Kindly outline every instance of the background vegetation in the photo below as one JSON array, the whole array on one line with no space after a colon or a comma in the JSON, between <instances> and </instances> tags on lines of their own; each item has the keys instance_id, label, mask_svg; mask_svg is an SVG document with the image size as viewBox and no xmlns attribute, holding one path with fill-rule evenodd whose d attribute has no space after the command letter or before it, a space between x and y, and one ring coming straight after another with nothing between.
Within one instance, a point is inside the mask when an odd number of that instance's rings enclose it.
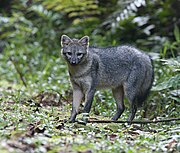
<instances>
[{"instance_id":1,"label":"background vegetation","mask_svg":"<svg viewBox=\"0 0 180 153\"><path fill-rule=\"evenodd\" d=\"M70 113L72 93L68 79L68 75L65 63L60 56L60 35L66 34L72 37L80 38L85 35L90 36L90 44L96 46L105 46L127 44L133 45L143 50L152 56L155 70L155 79L151 93L143 109L136 115L136 120L153 120L167 118L178 118L180 110L180 51L180 15L179 11L180 5L180 0L130 0L126 1L118 0L44 0L10 0L6 1L0 0L0 92L0 150L7 152L113 152L162 152L166 151L173 152L180 152L179 121L175 122L142 125L110 124L101 124L89 123L85 126L76 123L72 124L65 124L61 121L68 118ZM96 94L91 112L91 119L108 119L115 113L115 106L110 90L97 92ZM128 114L128 109L127 109L120 119L125 120ZM126 103L126 108L128 108L128 103Z\"/></svg>"}]
</instances>

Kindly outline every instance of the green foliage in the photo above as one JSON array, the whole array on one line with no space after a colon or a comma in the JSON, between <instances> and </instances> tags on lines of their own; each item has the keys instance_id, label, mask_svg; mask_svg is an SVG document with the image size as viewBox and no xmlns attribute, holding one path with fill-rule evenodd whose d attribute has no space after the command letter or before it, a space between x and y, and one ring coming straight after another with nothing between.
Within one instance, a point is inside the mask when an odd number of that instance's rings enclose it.
<instances>
[{"instance_id":1,"label":"green foliage","mask_svg":"<svg viewBox=\"0 0 180 153\"><path fill-rule=\"evenodd\" d=\"M66 73L65 68L62 63L61 59L59 58L60 52L59 42L57 37L59 37L53 28L53 23L57 18L51 19L51 12L48 12L41 7L34 7L36 6L30 8L27 12L31 14L30 16L37 15L43 17L35 21L25 18L23 14L14 12L11 17L6 17L5 21L2 16L1 21L1 29L3 33L0 37L5 40L5 44L4 53L1 57L1 70L2 68L1 78L7 79L8 81L26 84L30 88L38 88L42 90L50 89L49 88L47 85L52 81L54 85L50 88L56 90L61 88L61 84L64 84L64 81L67 82L64 78L65 77L58 74L61 73ZM48 20L49 24L46 24L45 20ZM42 25L38 23L43 22ZM6 67L8 63L8 68ZM3 24L5 22L7 23ZM63 86L64 87L68 85Z\"/></svg>"},{"instance_id":2,"label":"green foliage","mask_svg":"<svg viewBox=\"0 0 180 153\"><path fill-rule=\"evenodd\" d=\"M153 99L154 103L151 103L157 108L156 110L156 114L162 114L163 116L167 116L166 114L168 113L168 117L171 116L171 117L178 116L180 108L178 103L180 100L179 96L180 94L180 78L179 74L180 70L180 56L177 56L180 45L179 38L178 39L179 31L177 26L175 26L174 33L175 38L176 38L174 42L165 42L165 43L162 49L163 53L160 50L160 56L164 58L170 56L174 57L175 58L163 59L156 59L155 64L155 85L152 90L153 92L152 96L154 97ZM170 50L169 52L167 51ZM161 109L164 108L166 109Z\"/></svg>"},{"instance_id":3,"label":"green foliage","mask_svg":"<svg viewBox=\"0 0 180 153\"><path fill-rule=\"evenodd\" d=\"M44 1L40 0L26 0L0 1L0 37L0 78L1 76L0 87L1 92L0 101L0 150L4 152L79 152L179 152L179 129L176 122L152 124L138 126L134 125L108 124L96 124L88 123L86 126L75 123L71 124L61 122L65 119L68 119L70 113L72 97L72 92L68 78L68 74L66 66L60 55L60 36L67 33L69 36L79 38L85 35L90 35L90 44L97 46L101 46L118 45L124 43L129 43L134 45L152 55L155 71L155 78L152 90L143 111L138 111L135 119L153 119L179 117L180 87L180 56L179 52L180 48L179 13L179 4L177 0L158 1L142 0L128 1L114 0L110 1L92 0L87 1L83 0L48 0ZM116 111L115 103L110 90L96 92L90 116L90 119L110 119ZM127 108L120 119L127 119L128 113ZM129 105L125 99L126 109ZM82 119L80 114L77 119Z\"/></svg>"},{"instance_id":4,"label":"green foliage","mask_svg":"<svg viewBox=\"0 0 180 153\"><path fill-rule=\"evenodd\" d=\"M28 101L22 100L14 102L12 101L6 101L0 104L1 106L0 112L2 112L0 116L1 120L0 125L0 135L4 140L0 139L1 145L3 150L16 152L59 152L63 151L68 152L81 152L85 151L98 152L120 152L118 151L127 152L152 152L152 150L156 152L160 152L171 151L178 152L177 144L178 140L178 129L174 123L169 123L168 127L160 123L155 125L151 125L151 129L148 125L140 126L136 125L106 124L100 124L90 123L85 126L80 124L74 123L68 123L64 124L61 119L67 118L68 115L64 109L64 104L58 107L52 106L43 106L42 103L38 105L33 101ZM19 93L19 97L22 97L21 93ZM101 117L99 119L107 119Z\"/></svg>"},{"instance_id":5,"label":"green foliage","mask_svg":"<svg viewBox=\"0 0 180 153\"><path fill-rule=\"evenodd\" d=\"M163 48L160 53L163 58L168 57L166 56L171 56L175 58L177 55L180 48L180 32L178 27L176 26L178 25L175 25L174 32L175 41L174 42L166 41Z\"/></svg>"},{"instance_id":6,"label":"green foliage","mask_svg":"<svg viewBox=\"0 0 180 153\"><path fill-rule=\"evenodd\" d=\"M168 60L162 59L158 60L155 64L156 70L155 78L156 84L152 89L152 93L153 92L151 96L152 98L152 102L149 107L150 108L152 108L148 110L151 111L155 108L155 114L151 117L154 117L154 115L161 114L162 116L175 117L179 115L179 111L180 109L179 104L178 104L180 100L179 96L180 90L179 92L180 84L180 78L179 74L180 68L180 62L179 57L176 59L166 59Z\"/></svg>"},{"instance_id":7,"label":"green foliage","mask_svg":"<svg viewBox=\"0 0 180 153\"><path fill-rule=\"evenodd\" d=\"M82 0L81 1L79 0L74 1L70 0L65 1L61 0L48 0L41 3L44 5L49 9L52 9L56 11L62 11L68 14L68 17L73 18L73 17L75 18L88 17L94 15L96 15L100 12L97 9L97 1L91 0L88 1Z\"/></svg>"}]
</instances>

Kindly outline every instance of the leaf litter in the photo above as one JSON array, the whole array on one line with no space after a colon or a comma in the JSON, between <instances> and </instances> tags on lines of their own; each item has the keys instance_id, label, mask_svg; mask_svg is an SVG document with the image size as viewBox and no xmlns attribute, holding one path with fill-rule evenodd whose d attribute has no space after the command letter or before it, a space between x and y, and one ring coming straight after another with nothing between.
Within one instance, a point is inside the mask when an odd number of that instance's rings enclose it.
<instances>
[{"instance_id":1,"label":"leaf litter","mask_svg":"<svg viewBox=\"0 0 180 153\"><path fill-rule=\"evenodd\" d=\"M114 123L110 124L96 123L87 123L86 125L75 123L64 123L63 120L68 119L71 107L69 97L63 97L60 93L44 91L29 99L21 99L19 102L15 101L8 102L5 97L1 99L1 108L0 139L0 149L6 150L6 152L51 152L55 153L62 152L77 152L81 153L102 152L152 152L150 151L159 152L167 151L174 152L179 152L179 142L180 138L179 136L180 130L177 126L177 122L174 122L166 124L160 123L153 125L149 124L145 125L138 125L134 124L130 125L126 124L118 124ZM90 119L98 120L99 119L104 120L108 118L91 114Z\"/></svg>"}]
</instances>

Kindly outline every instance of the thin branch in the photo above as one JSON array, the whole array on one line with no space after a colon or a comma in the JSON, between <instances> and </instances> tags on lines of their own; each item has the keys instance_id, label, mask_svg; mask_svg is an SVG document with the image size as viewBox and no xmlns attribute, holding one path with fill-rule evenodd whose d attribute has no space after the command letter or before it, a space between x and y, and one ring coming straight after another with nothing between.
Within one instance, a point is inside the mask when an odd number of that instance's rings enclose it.
<instances>
[{"instance_id":1,"label":"thin branch","mask_svg":"<svg viewBox=\"0 0 180 153\"><path fill-rule=\"evenodd\" d=\"M13 64L22 82L25 87L27 87L27 84L26 83L23 75L19 69L19 68L16 63L17 62L13 60L12 57L9 58L10 60Z\"/></svg>"},{"instance_id":2,"label":"thin branch","mask_svg":"<svg viewBox=\"0 0 180 153\"><path fill-rule=\"evenodd\" d=\"M106 120L89 120L88 123L126 123L137 124L141 124L156 123L164 122L179 121L180 119L180 118L170 118L172 119L168 119L156 120L142 121L134 121L130 122L126 121L120 121Z\"/></svg>"}]
</instances>

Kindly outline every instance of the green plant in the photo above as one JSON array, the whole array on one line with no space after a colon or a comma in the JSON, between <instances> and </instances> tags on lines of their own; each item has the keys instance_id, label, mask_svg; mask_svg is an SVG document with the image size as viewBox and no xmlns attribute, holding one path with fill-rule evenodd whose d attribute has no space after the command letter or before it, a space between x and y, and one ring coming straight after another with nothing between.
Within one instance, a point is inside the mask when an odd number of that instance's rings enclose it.
<instances>
[{"instance_id":1,"label":"green plant","mask_svg":"<svg viewBox=\"0 0 180 153\"><path fill-rule=\"evenodd\" d=\"M175 40L174 42L166 41L164 45L163 49L162 49L160 54L162 57L163 58L171 56L175 58L177 55L180 48L180 33L179 29L177 25L175 25L174 30L174 34Z\"/></svg>"}]
</instances>

